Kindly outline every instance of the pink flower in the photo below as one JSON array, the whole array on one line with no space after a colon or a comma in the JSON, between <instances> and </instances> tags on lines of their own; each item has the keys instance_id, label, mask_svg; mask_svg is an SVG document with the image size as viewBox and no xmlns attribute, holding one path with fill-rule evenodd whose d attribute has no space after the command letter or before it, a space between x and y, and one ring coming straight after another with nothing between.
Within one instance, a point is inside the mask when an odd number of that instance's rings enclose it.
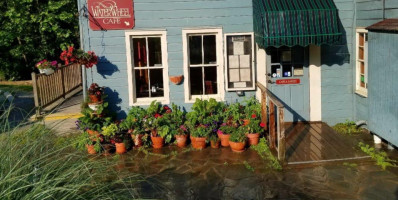
<instances>
[{"instance_id":1,"label":"pink flower","mask_svg":"<svg viewBox=\"0 0 398 200\"><path fill-rule=\"evenodd\" d=\"M217 130L217 134L222 134L224 133L220 130Z\"/></svg>"}]
</instances>

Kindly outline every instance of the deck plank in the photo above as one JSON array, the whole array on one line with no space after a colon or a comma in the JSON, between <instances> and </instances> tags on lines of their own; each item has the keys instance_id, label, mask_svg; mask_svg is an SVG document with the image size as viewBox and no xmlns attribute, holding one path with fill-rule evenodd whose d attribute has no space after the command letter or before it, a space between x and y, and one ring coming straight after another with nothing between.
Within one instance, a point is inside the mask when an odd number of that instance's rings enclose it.
<instances>
[{"instance_id":1,"label":"deck plank","mask_svg":"<svg viewBox=\"0 0 398 200\"><path fill-rule=\"evenodd\" d=\"M286 130L287 137L286 144L286 158L288 163L313 162L321 162L331 160L336 160L362 158L367 155L354 149L352 145L347 141L347 137L336 133L331 127L324 123L286 123Z\"/></svg>"}]
</instances>

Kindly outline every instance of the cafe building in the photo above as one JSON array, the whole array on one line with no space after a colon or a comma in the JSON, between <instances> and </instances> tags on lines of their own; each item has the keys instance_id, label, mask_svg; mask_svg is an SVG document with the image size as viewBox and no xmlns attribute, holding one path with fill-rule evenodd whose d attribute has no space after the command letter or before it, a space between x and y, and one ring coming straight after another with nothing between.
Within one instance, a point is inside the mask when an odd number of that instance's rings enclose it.
<instances>
[{"instance_id":1,"label":"cafe building","mask_svg":"<svg viewBox=\"0 0 398 200\"><path fill-rule=\"evenodd\" d=\"M285 105L285 121L298 122L322 121L331 125L348 120L371 122L371 114L368 108L370 91L372 61L366 59L372 55L366 27L386 18L398 17L397 12L398 5L391 0L379 1L344 0L231 0L209 1L187 0L183 1L165 0L79 0L81 41L84 50L94 51L101 59L95 67L86 71L87 84L94 82L107 87L111 108L118 112L119 117L124 117L131 106L147 106L154 100L167 104L174 103L189 110L195 100L213 98L218 101L231 102L241 101L250 96L261 96L256 83L260 83L270 90ZM398 141L390 139L397 146ZM395 121L398 113L395 109ZM384 138L383 132L378 134ZM382 17L377 13L383 12Z\"/></svg>"}]
</instances>

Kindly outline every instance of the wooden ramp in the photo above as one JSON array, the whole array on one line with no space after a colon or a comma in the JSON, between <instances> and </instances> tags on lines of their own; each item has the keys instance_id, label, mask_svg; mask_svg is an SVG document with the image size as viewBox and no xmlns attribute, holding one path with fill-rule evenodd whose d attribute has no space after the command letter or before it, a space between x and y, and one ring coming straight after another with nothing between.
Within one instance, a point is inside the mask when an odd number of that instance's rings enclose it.
<instances>
[{"instance_id":1,"label":"wooden ramp","mask_svg":"<svg viewBox=\"0 0 398 200\"><path fill-rule=\"evenodd\" d=\"M286 135L286 160L289 165L298 164L305 164L325 162L354 160L361 159L366 159L370 157L365 154L355 148L356 144L352 142L352 138L336 133L331 127L324 123L285 123Z\"/></svg>"}]
</instances>

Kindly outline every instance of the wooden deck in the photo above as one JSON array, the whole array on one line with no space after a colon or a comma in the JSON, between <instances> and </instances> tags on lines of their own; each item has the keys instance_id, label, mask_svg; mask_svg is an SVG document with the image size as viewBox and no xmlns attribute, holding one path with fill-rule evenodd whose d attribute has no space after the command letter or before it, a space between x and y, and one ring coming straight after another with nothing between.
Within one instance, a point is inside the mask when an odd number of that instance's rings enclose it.
<instances>
[{"instance_id":1,"label":"wooden deck","mask_svg":"<svg viewBox=\"0 0 398 200\"><path fill-rule=\"evenodd\" d=\"M285 123L286 135L286 159L288 164L304 164L324 162L363 159L370 158L362 152L355 149L355 147L349 137L336 133L331 127L324 123Z\"/></svg>"}]
</instances>

